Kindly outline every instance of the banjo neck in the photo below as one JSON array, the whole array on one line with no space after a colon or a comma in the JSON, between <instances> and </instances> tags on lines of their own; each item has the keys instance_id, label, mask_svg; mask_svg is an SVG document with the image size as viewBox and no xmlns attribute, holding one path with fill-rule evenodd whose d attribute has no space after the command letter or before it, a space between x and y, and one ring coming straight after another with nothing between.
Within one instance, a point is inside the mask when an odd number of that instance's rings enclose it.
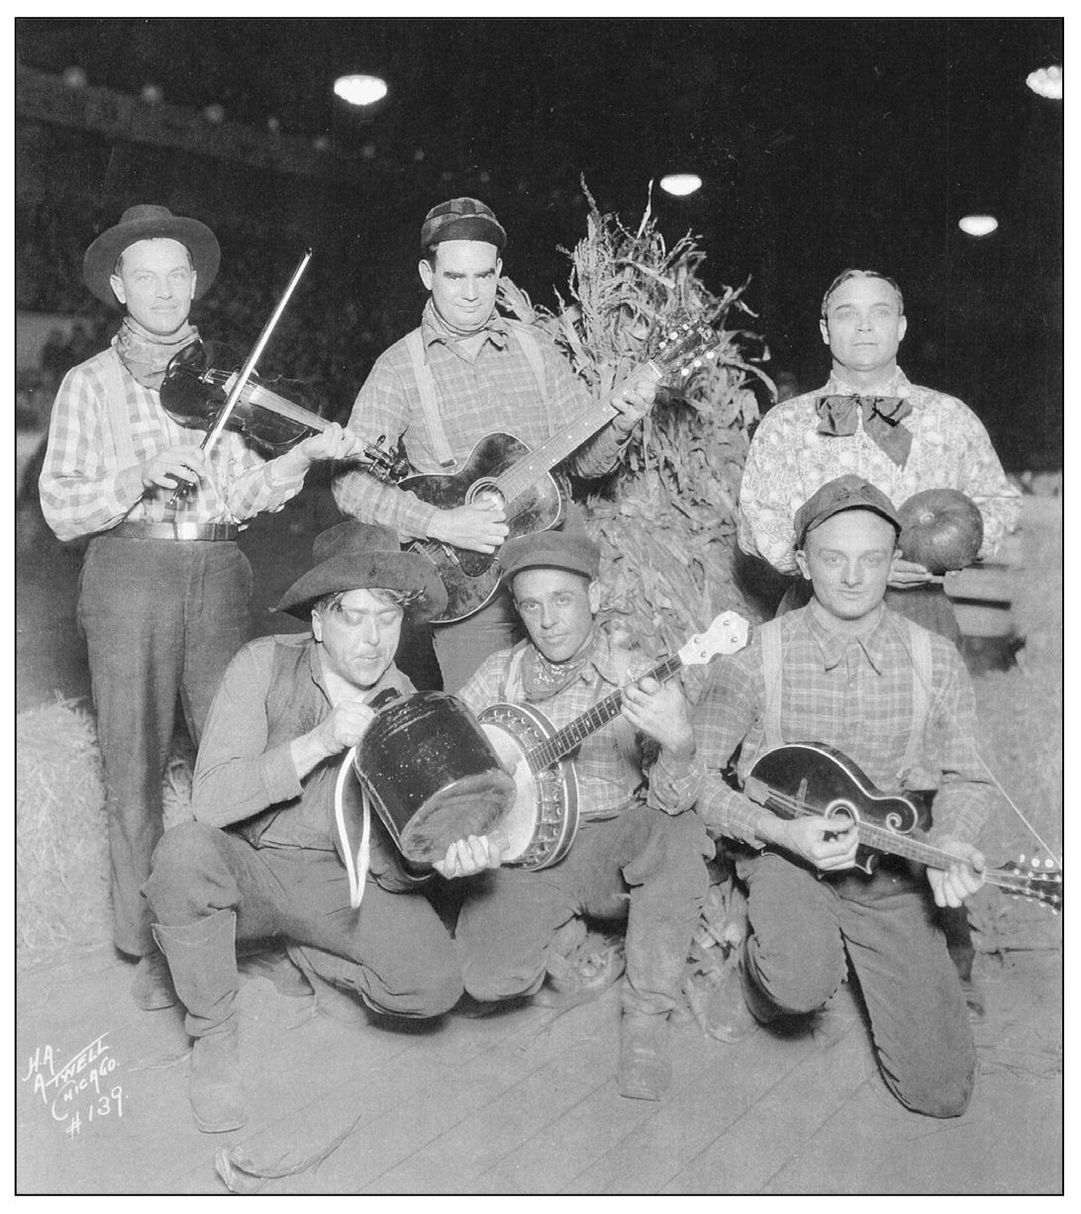
<instances>
[{"instance_id":1,"label":"banjo neck","mask_svg":"<svg viewBox=\"0 0 1081 1214\"><path fill-rule=\"evenodd\" d=\"M567 725L557 731L544 741L527 752L526 758L532 770L539 771L546 769L565 757L591 735L617 716L622 708L623 688L618 688ZM662 682L673 676L684 664L678 653L664 660L638 677L652 677Z\"/></svg>"}]
</instances>

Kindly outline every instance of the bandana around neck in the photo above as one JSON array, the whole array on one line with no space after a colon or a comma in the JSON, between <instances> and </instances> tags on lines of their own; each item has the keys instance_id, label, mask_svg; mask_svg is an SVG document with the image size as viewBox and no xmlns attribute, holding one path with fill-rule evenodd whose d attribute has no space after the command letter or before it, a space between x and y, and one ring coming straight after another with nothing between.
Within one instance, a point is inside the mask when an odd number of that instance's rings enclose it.
<instances>
[{"instance_id":1,"label":"bandana around neck","mask_svg":"<svg viewBox=\"0 0 1081 1214\"><path fill-rule=\"evenodd\" d=\"M173 335L164 338L152 333L128 316L124 320L113 341L120 361L138 382L147 388L160 389L168 363L182 349L199 339L198 330L194 325L187 323Z\"/></svg>"},{"instance_id":2,"label":"bandana around neck","mask_svg":"<svg viewBox=\"0 0 1081 1214\"><path fill-rule=\"evenodd\" d=\"M564 662L554 663L545 658L531 641L523 658L521 674L523 690L528 700L535 702L549 699L574 681L592 660L596 652L599 635L595 621L587 636L577 652Z\"/></svg>"},{"instance_id":3,"label":"bandana around neck","mask_svg":"<svg viewBox=\"0 0 1081 1214\"><path fill-rule=\"evenodd\" d=\"M424 308L424 317L439 336L449 343L465 342L472 338L477 338L490 332L502 334L506 333L506 320L494 309L484 324L480 329L460 330L453 326L439 313L430 297Z\"/></svg>"}]
</instances>

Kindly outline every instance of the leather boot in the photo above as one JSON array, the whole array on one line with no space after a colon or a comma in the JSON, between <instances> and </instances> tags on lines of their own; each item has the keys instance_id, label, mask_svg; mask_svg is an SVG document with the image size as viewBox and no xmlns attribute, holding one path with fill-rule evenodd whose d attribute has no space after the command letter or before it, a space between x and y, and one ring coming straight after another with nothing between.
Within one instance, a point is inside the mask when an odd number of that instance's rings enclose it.
<instances>
[{"instance_id":1,"label":"leather boot","mask_svg":"<svg viewBox=\"0 0 1081 1214\"><path fill-rule=\"evenodd\" d=\"M169 964L177 994L187 1010L184 1026L194 1039L189 1094L194 1120L201 1131L213 1133L237 1129L245 1125L238 1045L239 1018L235 1003L239 983L235 949L235 912L226 908L194 923L180 926L153 925L152 931Z\"/></svg>"},{"instance_id":2,"label":"leather boot","mask_svg":"<svg viewBox=\"0 0 1081 1214\"><path fill-rule=\"evenodd\" d=\"M672 1070L668 1041L669 1029L667 1014L645 1014L624 1009L621 1022L621 1036L618 1084L620 1094L628 1098L660 1100L671 1084Z\"/></svg>"}]
</instances>

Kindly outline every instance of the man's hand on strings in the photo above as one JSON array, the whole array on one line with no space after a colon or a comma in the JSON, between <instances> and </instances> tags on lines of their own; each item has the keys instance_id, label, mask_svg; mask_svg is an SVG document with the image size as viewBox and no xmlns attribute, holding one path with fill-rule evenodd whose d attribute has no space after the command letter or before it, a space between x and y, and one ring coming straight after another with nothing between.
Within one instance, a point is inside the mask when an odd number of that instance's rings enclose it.
<instances>
[{"instance_id":1,"label":"man's hand on strings","mask_svg":"<svg viewBox=\"0 0 1081 1214\"><path fill-rule=\"evenodd\" d=\"M174 489L180 484L193 485L207 476L206 456L203 450L196 446L178 445L165 450L144 461L140 466L141 481L145 489L155 488Z\"/></svg>"},{"instance_id":2,"label":"man's hand on strings","mask_svg":"<svg viewBox=\"0 0 1081 1214\"><path fill-rule=\"evenodd\" d=\"M337 423L330 423L324 430L301 441L289 451L278 458L279 465L286 474L304 475L314 462L329 460L344 460L364 455L364 442L360 437Z\"/></svg>"},{"instance_id":3,"label":"man's hand on strings","mask_svg":"<svg viewBox=\"0 0 1081 1214\"><path fill-rule=\"evenodd\" d=\"M674 757L691 758L695 749L694 734L689 719L686 699L678 683L673 682L662 685L657 679L647 676L623 688L621 711L624 718L637 730L654 739Z\"/></svg>"},{"instance_id":4,"label":"man's hand on strings","mask_svg":"<svg viewBox=\"0 0 1081 1214\"><path fill-rule=\"evenodd\" d=\"M977 891L984 883L983 873L986 867L985 856L972 845L950 838L946 838L938 842L938 848L958 858L948 869L926 868L927 878L937 905L941 907L960 907L966 898Z\"/></svg>"},{"instance_id":5,"label":"man's hand on strings","mask_svg":"<svg viewBox=\"0 0 1081 1214\"><path fill-rule=\"evenodd\" d=\"M637 423L651 407L655 401L660 375L651 368L646 368L631 376L611 402L612 406L617 410L617 415L612 422L613 429L621 440L627 437Z\"/></svg>"},{"instance_id":6,"label":"man's hand on strings","mask_svg":"<svg viewBox=\"0 0 1081 1214\"><path fill-rule=\"evenodd\" d=\"M447 510L437 510L428 526L429 538L461 548L484 553L493 553L506 539L508 532L503 506L491 498Z\"/></svg>"},{"instance_id":7,"label":"man's hand on strings","mask_svg":"<svg viewBox=\"0 0 1081 1214\"><path fill-rule=\"evenodd\" d=\"M830 819L820 815L789 820L774 818L767 821L768 836L762 826L758 828L760 834L825 872L839 871L854 867L858 840L856 824L846 819Z\"/></svg>"}]
</instances>

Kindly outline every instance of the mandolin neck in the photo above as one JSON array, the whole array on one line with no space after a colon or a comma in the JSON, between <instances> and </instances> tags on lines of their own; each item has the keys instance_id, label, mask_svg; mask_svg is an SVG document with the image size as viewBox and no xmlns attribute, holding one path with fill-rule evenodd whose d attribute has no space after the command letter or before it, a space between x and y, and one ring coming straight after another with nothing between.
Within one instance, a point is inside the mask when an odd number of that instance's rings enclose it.
<instances>
[{"instance_id":1,"label":"mandolin neck","mask_svg":"<svg viewBox=\"0 0 1081 1214\"><path fill-rule=\"evenodd\" d=\"M886 854L895 855L937 869L948 869L958 858L917 838L899 834L889 829L861 819L857 820L857 836L860 844ZM762 804L778 816L791 819L803 816L822 816L822 810L771 789ZM987 869L982 875L985 882L1013 892L1027 895L1030 891L1031 881L1023 875L1000 869Z\"/></svg>"},{"instance_id":2,"label":"mandolin neck","mask_svg":"<svg viewBox=\"0 0 1081 1214\"><path fill-rule=\"evenodd\" d=\"M544 742L531 749L525 757L533 771L545 770L570 753L588 737L617 716L622 708L623 688L611 693L567 725L556 732ZM683 665L681 658L677 655L666 659L639 677L643 678L650 677L662 682L674 675Z\"/></svg>"}]
</instances>

